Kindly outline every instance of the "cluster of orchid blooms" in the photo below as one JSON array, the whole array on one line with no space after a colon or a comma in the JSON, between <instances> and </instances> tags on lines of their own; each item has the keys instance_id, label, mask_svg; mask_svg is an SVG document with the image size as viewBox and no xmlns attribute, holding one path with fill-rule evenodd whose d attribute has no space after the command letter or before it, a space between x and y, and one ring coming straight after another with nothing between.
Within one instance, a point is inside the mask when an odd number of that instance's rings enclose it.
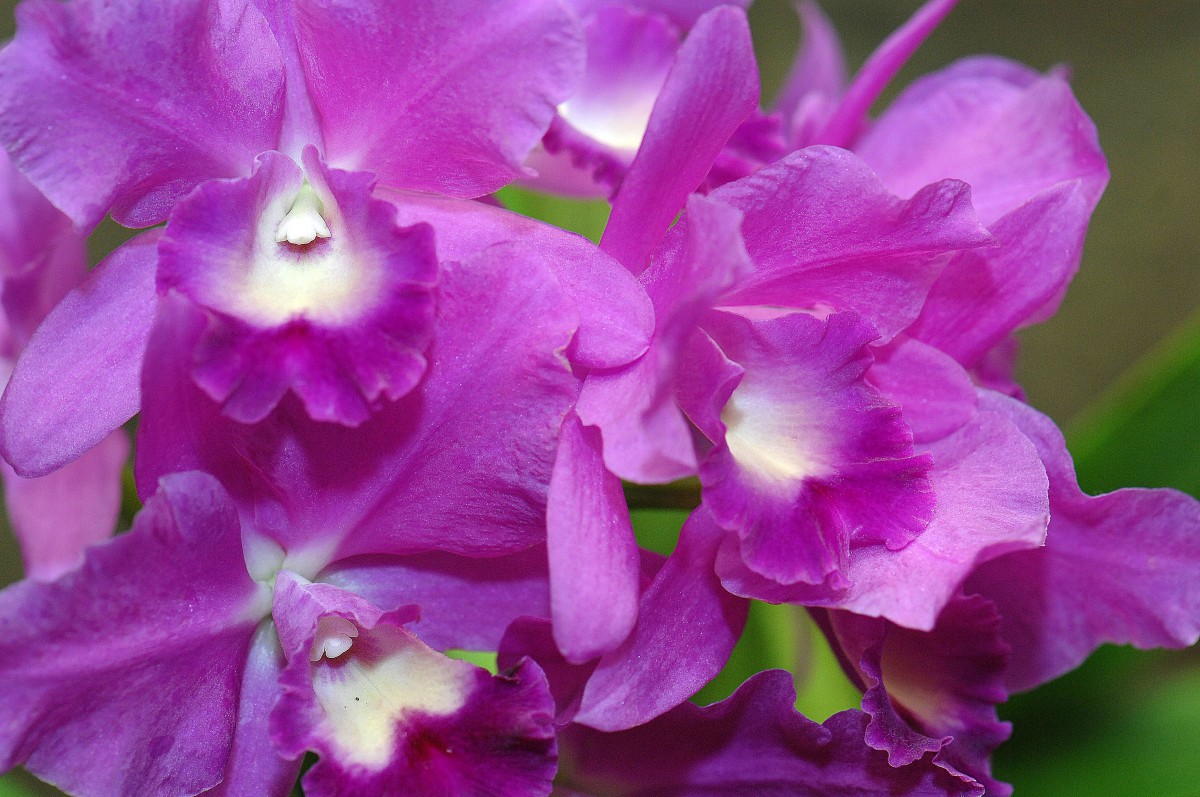
<instances>
[{"instance_id":1,"label":"cluster of orchid blooms","mask_svg":"<svg viewBox=\"0 0 1200 797\"><path fill-rule=\"evenodd\" d=\"M10 375L0 408L6 499L29 576L0 595L0 770L19 765L75 795L289 795L301 772L306 795L1003 795L988 758L1009 733L996 704L1074 668L1101 642L1184 647L1200 634L1200 504L1166 489L1082 495L1058 428L1024 402L1012 375L1015 330L1052 314L1078 264L1087 222L1108 178L1094 129L1059 72L1040 74L1001 58L971 58L915 82L874 120L867 109L955 2L931 0L848 80L836 36L814 5L800 4L805 39L783 92L764 109L742 0L24 0L15 39L0 52L4 356ZM724 666L754 599L808 608L864 698L820 724L797 714L791 674L760 672L727 700L704 708L686 702ZM663 484L698 476L702 496L668 558L638 548L621 483ZM600 244L505 210L491 195L513 180L544 191L611 199L612 213ZM81 237L107 215L141 232L89 272ZM113 537L134 417L133 468L142 508L129 532ZM496 674L446 651L496 651Z\"/></svg>"}]
</instances>

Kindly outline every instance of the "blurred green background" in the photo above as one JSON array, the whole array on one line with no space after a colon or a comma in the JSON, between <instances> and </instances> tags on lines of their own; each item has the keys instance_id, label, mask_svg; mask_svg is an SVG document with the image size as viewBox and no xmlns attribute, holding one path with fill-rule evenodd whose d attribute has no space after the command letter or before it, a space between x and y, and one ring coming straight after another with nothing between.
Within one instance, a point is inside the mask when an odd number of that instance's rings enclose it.
<instances>
[{"instance_id":1,"label":"blurred green background","mask_svg":"<svg viewBox=\"0 0 1200 797\"><path fill-rule=\"evenodd\" d=\"M1174 486L1200 496L1200 321L1190 320L1200 306L1200 2L1179 0L964 0L900 75L896 87L969 53L997 53L1043 69L1062 63L1071 66L1076 94L1097 123L1114 177L1093 221L1082 269L1056 318L1023 334L1022 380L1032 403L1065 425L1083 485L1094 492L1126 485ZM1081 669L1036 692L1013 699L1002 713L1016 725L1013 738L996 756L997 773L1023 796L1146 795L1153 797L1200 797L1200 651L1142 652L1106 647ZM823 5L841 33L853 67L921 4L915 0L825 0ZM798 27L787 0L757 0L751 12L767 98L779 86L798 40ZM742 665L782 663L814 647L808 628L786 612L759 606L752 631L756 643L741 650ZM818 718L845 704L844 686L826 658L818 656L801 703ZM19 578L20 562L7 536L0 543L0 584ZM0 796L50 793L18 773L0 780ZM13 0L0 0L0 38L11 36ZM97 256L116 240L107 226L93 248Z\"/></svg>"}]
</instances>

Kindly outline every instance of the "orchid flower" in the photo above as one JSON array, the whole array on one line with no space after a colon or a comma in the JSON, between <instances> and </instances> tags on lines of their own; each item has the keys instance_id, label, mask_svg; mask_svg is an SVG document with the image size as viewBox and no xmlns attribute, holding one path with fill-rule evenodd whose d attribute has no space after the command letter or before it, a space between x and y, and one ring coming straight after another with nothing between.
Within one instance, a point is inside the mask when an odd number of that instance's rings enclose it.
<instances>
[{"instance_id":1,"label":"orchid flower","mask_svg":"<svg viewBox=\"0 0 1200 797\"><path fill-rule=\"evenodd\" d=\"M89 795L290 794L306 750L321 757L304 778L310 795L378 793L546 795L555 770L553 701L535 664L498 677L429 647L495 648L510 611L537 614L546 601L535 573L545 565L526 555L498 570L454 557L403 557L332 561L310 550L286 549L240 524L234 503L211 475L188 472L167 477L136 520L133 531L89 552L85 566L52 583L23 582L0 594L0 625L12 643L0 657L6 688L0 697L10 721L0 733L0 768L19 764L73 794ZM503 585L511 599L503 603L478 601L478 592Z\"/></svg>"},{"instance_id":2,"label":"orchid flower","mask_svg":"<svg viewBox=\"0 0 1200 797\"><path fill-rule=\"evenodd\" d=\"M520 164L576 81L582 56L577 20L555 1L406 4L400 13L381 3L179 0L125 4L119 8L88 0L62 5L33 1L21 6L18 37L0 54L0 134L20 168L82 227L92 226L107 210L120 222L140 227L168 221L117 251L51 314L17 366L3 405L0 438L8 459L25 475L46 473L81 454L140 409L141 361L161 297L179 293L204 312L208 329L180 357L193 364L193 378L228 417L243 423L260 422L290 393L299 397L310 418L354 427L413 389L423 375L436 307L440 252L429 229L416 220L399 227L394 197L413 191L465 200L487 194L524 172ZM628 361L643 349L650 308L632 279L572 236L546 229L536 233L566 255L548 260L580 317L568 356L586 366ZM103 140L107 157L93 160L80 152ZM461 205L469 227L471 210L485 206L472 202ZM604 333L617 325L628 329L610 341ZM51 385L59 401L42 402Z\"/></svg>"},{"instance_id":3,"label":"orchid flower","mask_svg":"<svg viewBox=\"0 0 1200 797\"><path fill-rule=\"evenodd\" d=\"M843 609L927 632L977 567L1043 546L1056 494L1077 490L1048 459L1029 426L976 384L989 351L1057 301L1077 260L1085 224L1107 176L1093 130L1059 75L1040 78L1021 67L972 61L916 87L873 126L835 106L830 117L884 167L884 177L847 151L810 146L689 203L672 230L675 204L704 179L709 164L693 154L717 152L734 125L698 125L712 111L702 102L659 113L618 195L603 245L637 274L656 304L656 332L650 350L631 366L589 373L577 408L580 442L562 450L552 486L549 542L556 640L571 661L583 662L619 647L633 626L628 562L623 503L613 499L612 474L635 481L662 482L698 473L703 487L702 523L725 531L714 565L726 589L747 597ZM931 2L874 57L856 80L877 88L952 4ZM1014 146L1004 168L961 172L955 164L988 164L981 151L1019 131L1039 146ZM1155 501L1177 502L1169 517L1192 530L1200 520L1195 501L1161 492ZM586 547L605 566L591 568L553 552ZM973 149L963 153L925 144L932 129ZM621 609L602 622L576 609L598 600ZM1186 644L1194 632L1175 623L1155 644ZM921 182L961 174L977 181L982 216L974 210L975 184ZM805 72L832 94L834 67L812 68ZM1158 519L1146 518L1136 533L1151 540L1164 533ZM1091 639L1130 633L1097 620ZM712 92L714 109L730 109L727 92ZM1145 595L1160 582L1142 579L1131 592ZM684 146L699 128L709 137L701 147ZM1149 613L1155 623L1175 610L1161 605ZM856 452L854 440L870 441L871 451ZM977 336L980 342L966 354L961 343ZM862 100L852 85L842 102ZM1183 571L1171 565L1170 584Z\"/></svg>"}]
</instances>

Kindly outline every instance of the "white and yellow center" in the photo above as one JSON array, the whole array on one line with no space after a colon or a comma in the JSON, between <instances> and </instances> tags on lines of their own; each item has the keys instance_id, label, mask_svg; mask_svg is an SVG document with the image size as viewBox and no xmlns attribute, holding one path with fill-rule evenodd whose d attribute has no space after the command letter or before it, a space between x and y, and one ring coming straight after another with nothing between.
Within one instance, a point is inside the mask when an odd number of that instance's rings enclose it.
<instances>
[{"instance_id":1,"label":"white and yellow center","mask_svg":"<svg viewBox=\"0 0 1200 797\"><path fill-rule=\"evenodd\" d=\"M240 264L227 287L221 289L221 309L252 323L264 326L278 326L300 317L331 326L354 323L378 298L381 280L381 266L371 254L356 247L331 197L324 200L306 180L294 196L277 196L267 207L257 223L252 251L246 261Z\"/></svg>"},{"instance_id":2,"label":"white and yellow center","mask_svg":"<svg viewBox=\"0 0 1200 797\"><path fill-rule=\"evenodd\" d=\"M464 663L451 660L429 648L401 629L388 626L377 626L371 631L373 643L386 652L381 656L343 655L353 643L345 628L330 626L328 635L320 637L323 655L331 661L319 668L314 677L314 690L327 719L327 730L340 759L374 770L383 769L394 757L398 730L407 715L415 713L438 715L452 714L462 708L472 688L472 668ZM334 656L326 646L332 641Z\"/></svg>"},{"instance_id":3,"label":"white and yellow center","mask_svg":"<svg viewBox=\"0 0 1200 797\"><path fill-rule=\"evenodd\" d=\"M806 478L818 478L829 474L824 455L828 448L825 428L819 416L801 402L781 402L775 391L764 391L749 372L731 396L722 412L721 418L726 427L726 442L730 452L740 467L767 483L792 486Z\"/></svg>"}]
</instances>

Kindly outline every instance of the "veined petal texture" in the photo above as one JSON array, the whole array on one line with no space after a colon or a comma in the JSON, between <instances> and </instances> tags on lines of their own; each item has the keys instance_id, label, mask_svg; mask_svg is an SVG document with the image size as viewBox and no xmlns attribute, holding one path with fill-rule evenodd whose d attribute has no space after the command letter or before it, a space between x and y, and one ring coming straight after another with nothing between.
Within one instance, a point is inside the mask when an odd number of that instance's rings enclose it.
<instances>
[{"instance_id":1,"label":"veined petal texture","mask_svg":"<svg viewBox=\"0 0 1200 797\"><path fill-rule=\"evenodd\" d=\"M239 682L255 627L264 615L259 588L246 571L236 510L217 482L207 475L193 473L170 476L140 515L133 531L89 552L85 565L52 583L22 582L0 593L0 630L9 642L0 652L0 669L5 685L0 697L6 721L0 728L0 768L18 764L66 790L91 797L132 795L191 794L214 786L224 774L234 729Z\"/></svg>"},{"instance_id":2,"label":"veined petal texture","mask_svg":"<svg viewBox=\"0 0 1200 797\"><path fill-rule=\"evenodd\" d=\"M969 186L953 180L927 185L906 201L896 197L860 158L849 152L827 147L808 147L754 174L714 191L711 197L739 209L744 214L743 237L757 271L724 297L726 304L807 307L819 304L864 315L887 340L917 317L930 287L954 251L988 245L993 242L971 208Z\"/></svg>"},{"instance_id":3,"label":"veined petal texture","mask_svg":"<svg viewBox=\"0 0 1200 797\"><path fill-rule=\"evenodd\" d=\"M655 793L694 797L753 795L757 797L851 797L868 794L920 797L963 797L980 794L978 788L936 766L928 757L905 766L889 766L885 754L868 746L864 738L869 717L858 710L836 714L822 725L806 718L794 709L795 691L790 673L774 670L753 675L726 701L703 707L685 704L639 727L607 734L581 725L571 725L559 735L565 770L560 777L574 795L600 794L627 797Z\"/></svg>"},{"instance_id":4,"label":"veined petal texture","mask_svg":"<svg viewBox=\"0 0 1200 797\"><path fill-rule=\"evenodd\" d=\"M250 173L255 155L277 146L282 115L283 71L279 51L266 21L250 0L173 0L166 2L79 0L69 3L33 0L19 6L17 38L0 53L0 139L35 185L81 227L92 227L111 209L115 219L131 226L148 226L164 220L175 201L207 178L243 176Z\"/></svg>"},{"instance_id":5,"label":"veined petal texture","mask_svg":"<svg viewBox=\"0 0 1200 797\"><path fill-rule=\"evenodd\" d=\"M414 0L400 4L376 0L296 0L296 29L311 94L325 134L326 158L336 168L373 171L384 185L470 198L492 192L523 173L520 164L545 132L558 104L568 98L582 72L584 51L579 23L560 3L549 0Z\"/></svg>"},{"instance_id":6,"label":"veined petal texture","mask_svg":"<svg viewBox=\"0 0 1200 797\"><path fill-rule=\"evenodd\" d=\"M639 10L663 15L679 26L685 28L695 24L701 16L713 9L723 5L737 6L744 9L750 5L751 0L615 0L566 0L583 17L606 6L619 5Z\"/></svg>"},{"instance_id":7,"label":"veined petal texture","mask_svg":"<svg viewBox=\"0 0 1200 797\"><path fill-rule=\"evenodd\" d=\"M418 193L380 190L379 194L396 205L398 222L405 225L427 223L434 228L439 261L466 262L487 248L511 241L537 250L555 276L567 300L574 304L580 322L566 354L573 364L589 368L613 368L632 361L645 351L654 325L654 311L644 290L622 265L581 236L500 208Z\"/></svg>"},{"instance_id":8,"label":"veined petal texture","mask_svg":"<svg viewBox=\"0 0 1200 797\"><path fill-rule=\"evenodd\" d=\"M141 402L139 381L142 359L157 306L154 285L159 231L150 231L125 244L99 265L51 311L22 352L0 403L0 448L17 473L27 477L43 475L82 455L137 413Z\"/></svg>"},{"instance_id":9,"label":"veined petal texture","mask_svg":"<svg viewBox=\"0 0 1200 797\"><path fill-rule=\"evenodd\" d=\"M650 255L685 204L689 194L700 188L717 154L742 121L754 111L760 94L757 71L746 16L731 8L718 8L705 15L694 27L680 49L649 120L642 145L613 203L612 215L600 245L635 274L640 274L649 264Z\"/></svg>"},{"instance_id":10,"label":"veined petal texture","mask_svg":"<svg viewBox=\"0 0 1200 797\"><path fill-rule=\"evenodd\" d=\"M1045 548L1012 553L985 564L967 583L967 589L981 593L996 603L1002 618L1001 633L1014 650L1006 684L1013 691L1031 689L1076 667L1101 643L1133 644L1139 647L1183 647L1197 643L1200 631L1200 502L1176 490L1127 488L1093 498L1081 492L1061 433L1050 420L1028 406L1000 394L983 391L981 402L1012 420L1036 446L1050 477L1050 521Z\"/></svg>"},{"instance_id":11,"label":"veined petal texture","mask_svg":"<svg viewBox=\"0 0 1200 797\"><path fill-rule=\"evenodd\" d=\"M867 346L878 335L871 325L852 313L840 313L823 320L800 312L758 321L727 312L712 312L702 323L725 355L742 367L743 375L721 412L721 435L700 469L705 502L718 523L738 536L742 560L752 571L782 584L806 583L845 588L851 544L884 543L889 550L902 549L922 532L933 515L935 497L928 478L933 460L914 454L911 435L900 410L863 379L872 359Z\"/></svg>"}]
</instances>

